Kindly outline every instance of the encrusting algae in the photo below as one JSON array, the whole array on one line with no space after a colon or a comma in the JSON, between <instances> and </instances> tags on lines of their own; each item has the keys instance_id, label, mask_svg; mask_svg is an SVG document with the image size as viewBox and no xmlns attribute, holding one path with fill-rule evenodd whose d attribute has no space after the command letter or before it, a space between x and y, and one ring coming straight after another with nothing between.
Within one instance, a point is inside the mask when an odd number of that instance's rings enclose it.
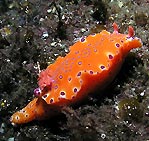
<instances>
[{"instance_id":1,"label":"encrusting algae","mask_svg":"<svg viewBox=\"0 0 149 141\"><path fill-rule=\"evenodd\" d=\"M104 30L97 34L92 34L87 37L83 37L76 43L70 47L70 52L64 57L58 57L54 63L48 66L46 70L42 71L39 76L39 80L38 82L39 88L35 89L34 92L36 98L31 101L26 107L12 115L10 120L13 125L27 123L33 120L42 120L49 117L53 116L60 112L63 106L68 106L74 104L79 101L85 98L90 93L96 89L104 89L115 77L119 71L125 58L131 49L141 47L142 43L140 39L134 36L134 30L130 25L128 29L128 34L122 34L118 32L118 27L116 23L113 24L114 31L113 33L107 32L109 31Z\"/></svg>"}]
</instances>

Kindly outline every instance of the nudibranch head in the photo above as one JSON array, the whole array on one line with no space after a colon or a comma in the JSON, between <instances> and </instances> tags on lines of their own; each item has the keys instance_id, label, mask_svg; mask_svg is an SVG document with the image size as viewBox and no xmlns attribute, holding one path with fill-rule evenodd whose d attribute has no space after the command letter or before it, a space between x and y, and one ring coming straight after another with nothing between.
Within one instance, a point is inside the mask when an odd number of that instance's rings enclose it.
<instances>
[{"instance_id":1,"label":"nudibranch head","mask_svg":"<svg viewBox=\"0 0 149 141\"><path fill-rule=\"evenodd\" d=\"M120 34L118 31L118 25L115 23L113 23L114 32L113 33L113 38L115 34L115 41L117 40L117 43L115 44L117 48L120 48L122 43L123 49L122 47L122 52L123 56L126 56L129 51L134 48L137 48L142 46L142 43L140 39L136 37L134 37L135 33L135 32L132 26L129 26L128 29L128 34L124 35L126 34ZM121 39L121 40L118 39L122 38ZM117 36L117 39L116 38Z\"/></svg>"},{"instance_id":2,"label":"nudibranch head","mask_svg":"<svg viewBox=\"0 0 149 141\"><path fill-rule=\"evenodd\" d=\"M46 70L40 72L38 80L38 84L41 90L47 89L51 89L52 84L54 81L52 77L50 76L50 72L47 68Z\"/></svg>"}]
</instances>

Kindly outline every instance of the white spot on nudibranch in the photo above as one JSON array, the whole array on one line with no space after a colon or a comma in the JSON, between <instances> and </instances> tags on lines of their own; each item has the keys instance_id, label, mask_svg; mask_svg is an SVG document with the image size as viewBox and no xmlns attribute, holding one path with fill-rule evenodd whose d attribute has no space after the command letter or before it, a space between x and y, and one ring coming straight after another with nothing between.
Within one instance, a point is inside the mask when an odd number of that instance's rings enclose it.
<instances>
[{"instance_id":1,"label":"white spot on nudibranch","mask_svg":"<svg viewBox=\"0 0 149 141\"><path fill-rule=\"evenodd\" d=\"M50 103L53 103L54 102L54 98L51 98L50 101Z\"/></svg>"},{"instance_id":2,"label":"white spot on nudibranch","mask_svg":"<svg viewBox=\"0 0 149 141\"><path fill-rule=\"evenodd\" d=\"M75 88L73 89L74 93L77 93L79 91L77 90L79 89Z\"/></svg>"},{"instance_id":3,"label":"white spot on nudibranch","mask_svg":"<svg viewBox=\"0 0 149 141\"><path fill-rule=\"evenodd\" d=\"M106 68L104 65L100 65L100 69L103 70L107 69Z\"/></svg>"},{"instance_id":4,"label":"white spot on nudibranch","mask_svg":"<svg viewBox=\"0 0 149 141\"><path fill-rule=\"evenodd\" d=\"M59 79L62 79L64 77L61 75L59 75Z\"/></svg>"},{"instance_id":5,"label":"white spot on nudibranch","mask_svg":"<svg viewBox=\"0 0 149 141\"><path fill-rule=\"evenodd\" d=\"M87 42L86 39L86 37L82 37L81 39L80 37L80 42L83 43Z\"/></svg>"},{"instance_id":6,"label":"white spot on nudibranch","mask_svg":"<svg viewBox=\"0 0 149 141\"><path fill-rule=\"evenodd\" d=\"M66 92L62 91L60 93L60 98L66 98Z\"/></svg>"},{"instance_id":7,"label":"white spot on nudibranch","mask_svg":"<svg viewBox=\"0 0 149 141\"><path fill-rule=\"evenodd\" d=\"M68 77L68 78L69 83L72 79L71 77Z\"/></svg>"},{"instance_id":8,"label":"white spot on nudibranch","mask_svg":"<svg viewBox=\"0 0 149 141\"><path fill-rule=\"evenodd\" d=\"M110 60L113 59L114 55L112 53L108 53L107 55L109 60L110 58Z\"/></svg>"},{"instance_id":9,"label":"white spot on nudibranch","mask_svg":"<svg viewBox=\"0 0 149 141\"><path fill-rule=\"evenodd\" d=\"M114 45L118 48L121 46L119 45L121 44L117 43Z\"/></svg>"},{"instance_id":10,"label":"white spot on nudibranch","mask_svg":"<svg viewBox=\"0 0 149 141\"><path fill-rule=\"evenodd\" d=\"M44 100L48 97L49 97L50 94L48 93L49 94L45 94L42 96L42 100L43 98Z\"/></svg>"},{"instance_id":11,"label":"white spot on nudibranch","mask_svg":"<svg viewBox=\"0 0 149 141\"><path fill-rule=\"evenodd\" d=\"M30 114L28 114L23 115L25 116L26 119L29 115Z\"/></svg>"},{"instance_id":12,"label":"white spot on nudibranch","mask_svg":"<svg viewBox=\"0 0 149 141\"><path fill-rule=\"evenodd\" d=\"M80 61L79 60L78 65L82 65L82 61Z\"/></svg>"},{"instance_id":13,"label":"white spot on nudibranch","mask_svg":"<svg viewBox=\"0 0 149 141\"><path fill-rule=\"evenodd\" d=\"M73 89L73 93L77 94L79 90L79 88L75 87Z\"/></svg>"},{"instance_id":14,"label":"white spot on nudibranch","mask_svg":"<svg viewBox=\"0 0 149 141\"><path fill-rule=\"evenodd\" d=\"M94 37L98 34L95 33L92 33L91 36Z\"/></svg>"},{"instance_id":15,"label":"white spot on nudibranch","mask_svg":"<svg viewBox=\"0 0 149 141\"><path fill-rule=\"evenodd\" d=\"M78 72L77 77L81 76L81 72Z\"/></svg>"},{"instance_id":16,"label":"white spot on nudibranch","mask_svg":"<svg viewBox=\"0 0 149 141\"><path fill-rule=\"evenodd\" d=\"M94 73L91 69L89 72L90 74L94 74Z\"/></svg>"},{"instance_id":17,"label":"white spot on nudibranch","mask_svg":"<svg viewBox=\"0 0 149 141\"><path fill-rule=\"evenodd\" d=\"M18 120L21 118L19 116L15 116L15 119Z\"/></svg>"},{"instance_id":18,"label":"white spot on nudibranch","mask_svg":"<svg viewBox=\"0 0 149 141\"><path fill-rule=\"evenodd\" d=\"M18 112L22 113L25 113L27 111L23 109Z\"/></svg>"}]
</instances>

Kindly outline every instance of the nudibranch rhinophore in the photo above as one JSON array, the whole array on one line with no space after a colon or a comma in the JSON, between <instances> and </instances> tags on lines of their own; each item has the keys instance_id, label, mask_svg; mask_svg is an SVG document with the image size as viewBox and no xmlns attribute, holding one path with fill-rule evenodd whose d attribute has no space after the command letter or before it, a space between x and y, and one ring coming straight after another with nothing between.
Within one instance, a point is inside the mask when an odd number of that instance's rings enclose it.
<instances>
[{"instance_id":1,"label":"nudibranch rhinophore","mask_svg":"<svg viewBox=\"0 0 149 141\"><path fill-rule=\"evenodd\" d=\"M70 48L70 52L64 57L58 57L54 63L50 65L44 70L40 73L38 82L39 88L35 89L34 92L36 98L31 101L26 107L12 115L10 120L13 125L27 123L33 120L41 120L55 115L60 112L61 108L64 106L68 106L74 104L79 101L85 98L90 93L96 89L104 89L115 77L120 69L125 58L128 53L131 49L141 47L142 45L141 40L134 36L134 30L130 25L128 29L128 34L122 34L118 32L118 26L115 22L113 25L114 30L113 34L104 30L97 34L92 34L87 37L83 37L77 42L72 46Z\"/></svg>"}]
</instances>

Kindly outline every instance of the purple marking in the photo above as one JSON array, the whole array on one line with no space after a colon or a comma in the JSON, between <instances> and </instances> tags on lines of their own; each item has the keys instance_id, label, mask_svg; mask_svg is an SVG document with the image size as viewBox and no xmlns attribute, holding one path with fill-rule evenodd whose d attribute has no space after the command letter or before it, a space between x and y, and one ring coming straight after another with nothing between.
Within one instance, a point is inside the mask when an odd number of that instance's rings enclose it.
<instances>
[{"instance_id":1,"label":"purple marking","mask_svg":"<svg viewBox=\"0 0 149 141\"><path fill-rule=\"evenodd\" d=\"M93 36L94 36L97 34L95 33L90 34Z\"/></svg>"},{"instance_id":2,"label":"purple marking","mask_svg":"<svg viewBox=\"0 0 149 141\"><path fill-rule=\"evenodd\" d=\"M25 117L28 117L28 114L26 114Z\"/></svg>"},{"instance_id":3,"label":"purple marking","mask_svg":"<svg viewBox=\"0 0 149 141\"><path fill-rule=\"evenodd\" d=\"M79 60L78 65L81 65L83 63L80 61Z\"/></svg>"},{"instance_id":4,"label":"purple marking","mask_svg":"<svg viewBox=\"0 0 149 141\"><path fill-rule=\"evenodd\" d=\"M71 77L70 78L69 76L68 81L71 81Z\"/></svg>"},{"instance_id":5,"label":"purple marking","mask_svg":"<svg viewBox=\"0 0 149 141\"><path fill-rule=\"evenodd\" d=\"M57 89L58 87L58 85L54 85L56 86L53 88Z\"/></svg>"},{"instance_id":6,"label":"purple marking","mask_svg":"<svg viewBox=\"0 0 149 141\"><path fill-rule=\"evenodd\" d=\"M75 54L79 54L79 51L76 51Z\"/></svg>"},{"instance_id":7,"label":"purple marking","mask_svg":"<svg viewBox=\"0 0 149 141\"><path fill-rule=\"evenodd\" d=\"M135 37L127 36L126 39L135 39Z\"/></svg>"},{"instance_id":8,"label":"purple marking","mask_svg":"<svg viewBox=\"0 0 149 141\"><path fill-rule=\"evenodd\" d=\"M85 42L85 37L83 37L79 40L82 42Z\"/></svg>"},{"instance_id":9,"label":"purple marking","mask_svg":"<svg viewBox=\"0 0 149 141\"><path fill-rule=\"evenodd\" d=\"M60 94L60 95L64 96L65 94L66 93L62 91Z\"/></svg>"},{"instance_id":10,"label":"purple marking","mask_svg":"<svg viewBox=\"0 0 149 141\"><path fill-rule=\"evenodd\" d=\"M105 66L102 66L99 68L104 69L105 69Z\"/></svg>"},{"instance_id":11,"label":"purple marking","mask_svg":"<svg viewBox=\"0 0 149 141\"><path fill-rule=\"evenodd\" d=\"M74 93L75 93L79 90L77 88L74 88Z\"/></svg>"},{"instance_id":12,"label":"purple marking","mask_svg":"<svg viewBox=\"0 0 149 141\"><path fill-rule=\"evenodd\" d=\"M64 77L61 75L58 77L61 79Z\"/></svg>"},{"instance_id":13,"label":"purple marking","mask_svg":"<svg viewBox=\"0 0 149 141\"><path fill-rule=\"evenodd\" d=\"M90 74L93 74L93 71L90 71Z\"/></svg>"},{"instance_id":14,"label":"purple marking","mask_svg":"<svg viewBox=\"0 0 149 141\"><path fill-rule=\"evenodd\" d=\"M43 95L43 98L46 98L47 96L47 94Z\"/></svg>"},{"instance_id":15,"label":"purple marking","mask_svg":"<svg viewBox=\"0 0 149 141\"><path fill-rule=\"evenodd\" d=\"M122 43L125 41L121 40L121 44Z\"/></svg>"},{"instance_id":16,"label":"purple marking","mask_svg":"<svg viewBox=\"0 0 149 141\"><path fill-rule=\"evenodd\" d=\"M81 72L80 71L77 75L77 76L81 76Z\"/></svg>"},{"instance_id":17,"label":"purple marking","mask_svg":"<svg viewBox=\"0 0 149 141\"><path fill-rule=\"evenodd\" d=\"M87 46L91 46L90 42Z\"/></svg>"},{"instance_id":18,"label":"purple marking","mask_svg":"<svg viewBox=\"0 0 149 141\"><path fill-rule=\"evenodd\" d=\"M73 99L76 97L74 96L70 97Z\"/></svg>"},{"instance_id":19,"label":"purple marking","mask_svg":"<svg viewBox=\"0 0 149 141\"><path fill-rule=\"evenodd\" d=\"M113 55L110 54L108 57L110 58L108 59L113 59Z\"/></svg>"},{"instance_id":20,"label":"purple marking","mask_svg":"<svg viewBox=\"0 0 149 141\"><path fill-rule=\"evenodd\" d=\"M94 52L97 52L97 49L94 49Z\"/></svg>"},{"instance_id":21,"label":"purple marking","mask_svg":"<svg viewBox=\"0 0 149 141\"><path fill-rule=\"evenodd\" d=\"M65 65L68 65L68 61L67 62L66 60Z\"/></svg>"},{"instance_id":22,"label":"purple marking","mask_svg":"<svg viewBox=\"0 0 149 141\"><path fill-rule=\"evenodd\" d=\"M41 93L41 89L40 88L36 88L34 91L34 95L37 97L39 97Z\"/></svg>"},{"instance_id":23,"label":"purple marking","mask_svg":"<svg viewBox=\"0 0 149 141\"><path fill-rule=\"evenodd\" d=\"M52 97L50 100L50 103L53 103L54 101L54 99Z\"/></svg>"},{"instance_id":24,"label":"purple marking","mask_svg":"<svg viewBox=\"0 0 149 141\"><path fill-rule=\"evenodd\" d=\"M121 44L116 43L116 47L118 47L119 49L120 45Z\"/></svg>"}]
</instances>

